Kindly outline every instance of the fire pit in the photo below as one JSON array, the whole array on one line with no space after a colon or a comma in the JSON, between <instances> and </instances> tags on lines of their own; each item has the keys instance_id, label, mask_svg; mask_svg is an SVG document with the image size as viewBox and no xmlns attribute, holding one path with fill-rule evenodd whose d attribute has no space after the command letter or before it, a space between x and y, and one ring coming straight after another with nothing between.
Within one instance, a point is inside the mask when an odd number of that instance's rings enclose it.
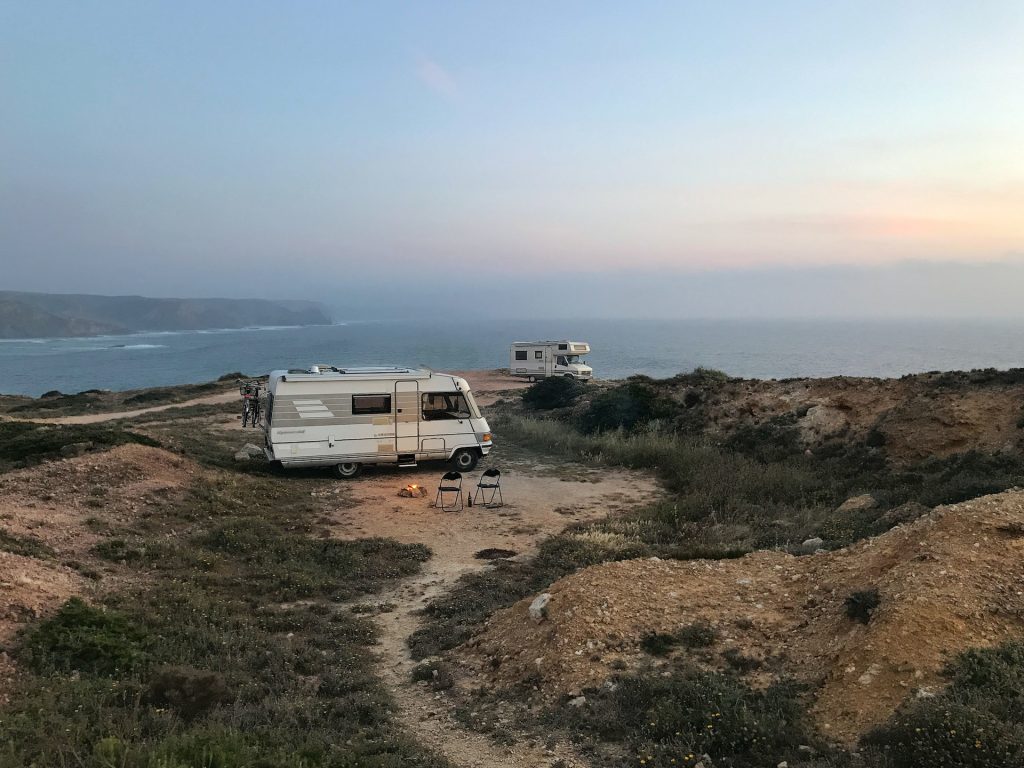
<instances>
[{"instance_id":1,"label":"fire pit","mask_svg":"<svg viewBox=\"0 0 1024 768\"><path fill-rule=\"evenodd\" d=\"M426 488L417 484L410 484L399 490L398 495L399 497L408 498L415 498L426 497L428 494Z\"/></svg>"}]
</instances>

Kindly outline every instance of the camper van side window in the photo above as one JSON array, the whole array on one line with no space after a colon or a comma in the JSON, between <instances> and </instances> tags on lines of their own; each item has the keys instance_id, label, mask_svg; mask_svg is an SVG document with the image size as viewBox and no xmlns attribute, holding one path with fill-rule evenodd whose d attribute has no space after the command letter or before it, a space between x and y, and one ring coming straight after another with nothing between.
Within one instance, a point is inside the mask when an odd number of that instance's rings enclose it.
<instances>
[{"instance_id":1,"label":"camper van side window","mask_svg":"<svg viewBox=\"0 0 1024 768\"><path fill-rule=\"evenodd\" d=\"M517 350L515 353L515 360L520 361L520 360L524 361L527 360L527 351L523 350Z\"/></svg>"},{"instance_id":2,"label":"camper van side window","mask_svg":"<svg viewBox=\"0 0 1024 768\"><path fill-rule=\"evenodd\" d=\"M352 395L352 411L353 415L362 415L387 414L391 413L391 394L382 394L378 395Z\"/></svg>"},{"instance_id":3,"label":"camper van side window","mask_svg":"<svg viewBox=\"0 0 1024 768\"><path fill-rule=\"evenodd\" d=\"M536 350L535 353L535 359L543 359L543 351L541 350Z\"/></svg>"},{"instance_id":4,"label":"camper van side window","mask_svg":"<svg viewBox=\"0 0 1024 768\"><path fill-rule=\"evenodd\" d=\"M453 392L451 393L427 393L422 396L422 412L424 421L451 419L460 419L471 418L471 413L465 398L461 393Z\"/></svg>"},{"instance_id":5,"label":"camper van side window","mask_svg":"<svg viewBox=\"0 0 1024 768\"><path fill-rule=\"evenodd\" d=\"M566 344L559 344L558 347L559 351L567 351L568 349L568 345Z\"/></svg>"}]
</instances>

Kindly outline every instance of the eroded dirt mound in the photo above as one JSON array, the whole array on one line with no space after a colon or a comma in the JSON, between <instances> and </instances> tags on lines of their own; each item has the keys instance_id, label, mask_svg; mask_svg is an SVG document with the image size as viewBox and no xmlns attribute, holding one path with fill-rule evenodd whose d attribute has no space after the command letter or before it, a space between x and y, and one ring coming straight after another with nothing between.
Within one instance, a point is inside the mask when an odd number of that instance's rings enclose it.
<instances>
[{"instance_id":1,"label":"eroded dirt mound","mask_svg":"<svg viewBox=\"0 0 1024 768\"><path fill-rule=\"evenodd\" d=\"M185 487L198 469L194 463L180 456L158 448L129 444L101 453L95 453L64 461L49 462L36 467L0 475L0 527L15 535L28 535L41 540L60 557L80 553L98 540L92 529L97 524L111 525L128 520L151 499Z\"/></svg>"},{"instance_id":2,"label":"eroded dirt mound","mask_svg":"<svg viewBox=\"0 0 1024 768\"><path fill-rule=\"evenodd\" d=\"M758 552L736 560L702 561L623 560L586 569L552 585L546 619L537 623L529 617L529 599L495 615L480 636L458 652L481 681L503 688L529 683L550 699L596 686L642 659L641 640L651 632L675 633L697 621L715 627L717 638L709 649L686 650L698 663L725 666L729 656L764 662L750 678L755 685L777 675L792 675L815 686L813 712L824 732L841 741L852 741L868 728L885 720L906 696L942 685L940 669L953 654L970 647L988 646L1024 635L1024 492L1016 490L937 509L924 518L843 550L800 557L774 552ZM878 589L881 602L867 625L848 618L844 602L855 591Z\"/></svg>"},{"instance_id":3,"label":"eroded dirt mound","mask_svg":"<svg viewBox=\"0 0 1024 768\"><path fill-rule=\"evenodd\" d=\"M188 460L164 450L132 444L68 460L49 463L0 476L0 649L7 645L22 625L54 610L71 595L88 593L95 582L82 575L96 559L89 551L99 539L98 529L108 530L128 522L153 496L166 496L184 489L198 468ZM13 669L6 653L0 652L0 698Z\"/></svg>"},{"instance_id":4,"label":"eroded dirt mound","mask_svg":"<svg viewBox=\"0 0 1024 768\"><path fill-rule=\"evenodd\" d=\"M988 453L1021 447L1024 431L1017 426L1024 414L1024 385L1020 371L922 374L895 379L837 377L820 379L768 380L732 380L703 394L709 431L727 435L744 426L759 426L791 415L802 442L810 448L832 438L884 446L888 457L897 462L911 462L930 457L942 457L972 449Z\"/></svg>"}]
</instances>

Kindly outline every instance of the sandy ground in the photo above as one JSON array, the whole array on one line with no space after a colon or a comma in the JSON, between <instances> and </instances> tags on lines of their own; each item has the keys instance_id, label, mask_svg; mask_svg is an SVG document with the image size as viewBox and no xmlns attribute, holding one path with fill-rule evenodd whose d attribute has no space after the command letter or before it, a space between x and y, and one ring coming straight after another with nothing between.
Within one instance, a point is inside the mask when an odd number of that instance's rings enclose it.
<instances>
[{"instance_id":1,"label":"sandy ground","mask_svg":"<svg viewBox=\"0 0 1024 768\"><path fill-rule=\"evenodd\" d=\"M502 462L499 453L468 475L475 479L485 467L497 466L503 471L502 482L506 505L501 509L466 507L462 512L444 512L432 506L443 465L409 472L379 471L352 483L348 505L332 514L334 532L341 537L389 536L404 542L428 544L435 553L420 574L373 598L375 602L394 604L394 610L377 616L383 634L379 648L380 674L398 704L400 719L417 739L443 754L457 766L493 766L500 768L548 766L560 758L568 766L584 764L566 744L521 743L506 749L482 735L469 732L452 719L445 696L411 680L413 662L406 641L420 624L423 605L450 589L461 575L487 567L487 562L473 556L485 548L509 549L523 557L534 553L538 542L573 522L598 519L655 498L658 490L652 480L642 475L610 471L596 471L570 465L551 466L524 462ZM431 494L426 498L400 498L396 493L410 482L426 487Z\"/></svg>"}]
</instances>

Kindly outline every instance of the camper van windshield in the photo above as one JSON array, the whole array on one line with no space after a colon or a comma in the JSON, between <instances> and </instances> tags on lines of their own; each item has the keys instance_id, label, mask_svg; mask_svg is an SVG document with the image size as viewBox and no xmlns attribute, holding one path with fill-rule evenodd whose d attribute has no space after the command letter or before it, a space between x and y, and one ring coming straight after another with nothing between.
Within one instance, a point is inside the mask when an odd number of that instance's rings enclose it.
<instances>
[{"instance_id":1,"label":"camper van windshield","mask_svg":"<svg viewBox=\"0 0 1024 768\"><path fill-rule=\"evenodd\" d=\"M457 419L470 418L472 414L469 404L462 393L453 392L449 393L424 393L422 400L423 420Z\"/></svg>"}]
</instances>

